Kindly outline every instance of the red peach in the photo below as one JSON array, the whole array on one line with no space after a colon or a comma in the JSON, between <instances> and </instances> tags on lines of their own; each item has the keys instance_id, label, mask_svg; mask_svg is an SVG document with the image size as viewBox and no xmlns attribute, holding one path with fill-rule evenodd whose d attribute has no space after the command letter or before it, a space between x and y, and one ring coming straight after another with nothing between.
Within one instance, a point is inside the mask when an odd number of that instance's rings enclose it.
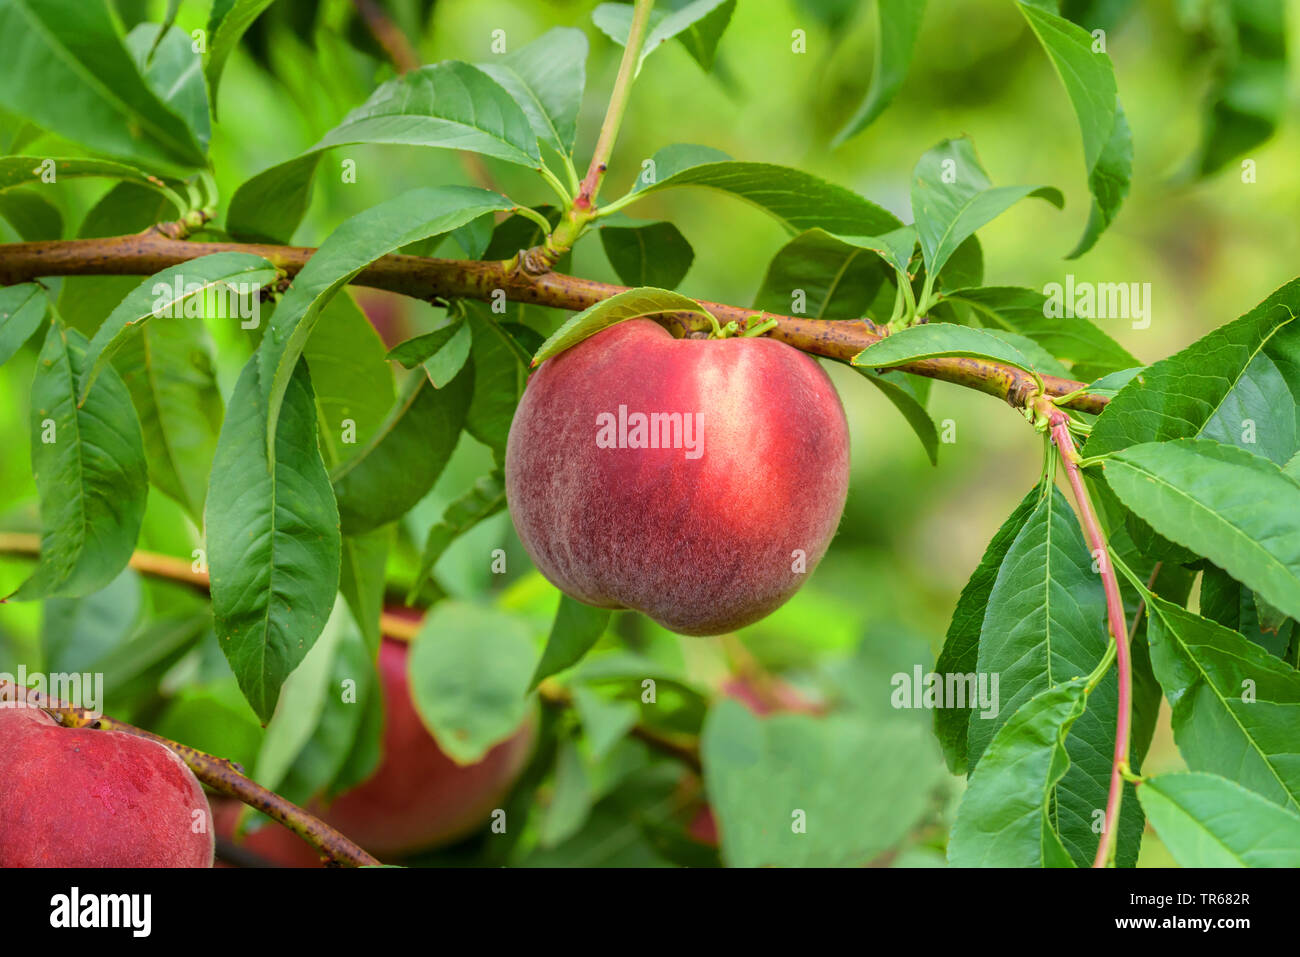
<instances>
[{"instance_id":1,"label":"red peach","mask_svg":"<svg viewBox=\"0 0 1300 957\"><path fill-rule=\"evenodd\" d=\"M606 329L542 364L527 386L511 425L506 456L507 499L519 538L544 576L572 597L598 607L637 609L671 630L688 635L718 634L752 623L779 607L797 591L825 552L842 513L849 479L849 439L843 407L827 375L809 356L769 338L676 339L653 321L632 319Z\"/></svg>"},{"instance_id":2,"label":"red peach","mask_svg":"<svg viewBox=\"0 0 1300 957\"><path fill-rule=\"evenodd\" d=\"M0 867L211 867L214 841L210 807L198 781L181 759L159 743L118 731L64 728L38 708L0 708Z\"/></svg>"}]
</instances>

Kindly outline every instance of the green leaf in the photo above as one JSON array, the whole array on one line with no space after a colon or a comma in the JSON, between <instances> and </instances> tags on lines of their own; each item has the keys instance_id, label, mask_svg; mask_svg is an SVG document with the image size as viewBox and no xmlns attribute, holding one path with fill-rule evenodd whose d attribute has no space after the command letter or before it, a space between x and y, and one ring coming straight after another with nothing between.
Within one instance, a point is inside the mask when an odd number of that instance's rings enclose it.
<instances>
[{"instance_id":1,"label":"green leaf","mask_svg":"<svg viewBox=\"0 0 1300 957\"><path fill-rule=\"evenodd\" d=\"M138 184L157 191L174 202L178 210L186 205L166 182L133 166L108 160L73 158L58 158L27 156L9 156L0 158L0 192L27 184L53 184L66 179L91 178L110 178Z\"/></svg>"},{"instance_id":2,"label":"green leaf","mask_svg":"<svg viewBox=\"0 0 1300 957\"><path fill-rule=\"evenodd\" d=\"M561 154L572 156L576 135L577 119L585 82L585 64L588 53L587 37L580 29L556 27L520 49L477 66L511 94L528 118L537 137Z\"/></svg>"},{"instance_id":3,"label":"green leaf","mask_svg":"<svg viewBox=\"0 0 1300 957\"><path fill-rule=\"evenodd\" d=\"M28 242L61 239L63 232L62 215L54 205L34 190L18 189L0 193L0 219L6 220L22 240Z\"/></svg>"},{"instance_id":4,"label":"green leaf","mask_svg":"<svg viewBox=\"0 0 1300 957\"><path fill-rule=\"evenodd\" d=\"M542 346L541 336L528 327L511 323L497 323L485 306L465 301L464 306L473 329L472 362L474 369L474 393L466 419L466 431L493 450L499 465L503 464L504 451L515 409L526 386L529 369L529 356Z\"/></svg>"},{"instance_id":5,"label":"green leaf","mask_svg":"<svg viewBox=\"0 0 1300 957\"><path fill-rule=\"evenodd\" d=\"M331 474L343 531L350 535L366 532L400 518L427 494L441 474L457 444L473 392L473 370L463 370L445 389L436 389L422 373L411 376L386 420L356 454Z\"/></svg>"},{"instance_id":6,"label":"green leaf","mask_svg":"<svg viewBox=\"0 0 1300 957\"><path fill-rule=\"evenodd\" d=\"M286 389L273 456L267 456L267 409L256 354L244 368L229 404L214 459L205 515L213 610L219 641L246 698L263 721L270 720L283 682L305 656L329 618L339 584L341 551L338 510L319 449L314 397L305 363L295 372Z\"/></svg>"},{"instance_id":7,"label":"green leaf","mask_svg":"<svg viewBox=\"0 0 1300 957\"><path fill-rule=\"evenodd\" d=\"M879 27L876 55L871 82L865 99L853 116L832 140L832 147L838 146L870 125L889 105L901 87L910 65L916 40L925 11L925 0L878 0L877 9Z\"/></svg>"},{"instance_id":8,"label":"green leaf","mask_svg":"<svg viewBox=\"0 0 1300 957\"><path fill-rule=\"evenodd\" d=\"M1239 449L1203 439L1187 439L1138 445L1116 453L1105 462L1105 479L1121 501L1162 536L1208 558L1291 617L1300 618L1300 484L1267 460Z\"/></svg>"},{"instance_id":9,"label":"green leaf","mask_svg":"<svg viewBox=\"0 0 1300 957\"><path fill-rule=\"evenodd\" d=\"M1091 379L1112 372L1141 365L1126 349L1086 318L1051 317L1047 315L1047 298L1036 290L1019 287L981 287L958 289L944 294L943 301L963 303L972 307L984 324L1022 335L1033 340L1055 357L1073 363L1073 372L1078 378Z\"/></svg>"},{"instance_id":10,"label":"green leaf","mask_svg":"<svg viewBox=\"0 0 1300 957\"><path fill-rule=\"evenodd\" d=\"M204 499L223 416L223 401L217 383L212 341L204 324L194 319L175 318L146 323L136 334L127 337L117 355L116 367L130 392L142 429L150 482L183 507L198 527L202 527Z\"/></svg>"},{"instance_id":11,"label":"green leaf","mask_svg":"<svg viewBox=\"0 0 1300 957\"><path fill-rule=\"evenodd\" d=\"M194 49L192 38L182 30L150 23L140 23L126 36L125 42L147 84L169 108L183 119L202 150L206 153L210 141L211 125L207 88L201 69L201 59Z\"/></svg>"},{"instance_id":12,"label":"green leaf","mask_svg":"<svg viewBox=\"0 0 1300 957\"><path fill-rule=\"evenodd\" d=\"M408 594L408 604L415 601L423 584L433 572L434 566L454 540L474 526L504 508L506 504L504 480L501 471L494 471L478 480L470 491L447 506L439 522L430 527L421 556L419 568Z\"/></svg>"},{"instance_id":13,"label":"green leaf","mask_svg":"<svg viewBox=\"0 0 1300 957\"><path fill-rule=\"evenodd\" d=\"M640 710L637 702L620 699L614 700L581 684L572 689L574 707L582 723L584 734L594 760L601 760L636 725L640 717Z\"/></svg>"},{"instance_id":14,"label":"green leaf","mask_svg":"<svg viewBox=\"0 0 1300 957\"><path fill-rule=\"evenodd\" d=\"M919 760L934 748L925 725L903 718L871 720L858 716L815 718L804 715L777 715L761 720L736 701L723 700L709 710L700 742L707 796L719 823L723 858L732 867L791 866L837 867L860 866L902 841L924 811L928 795L941 778L941 763ZM802 819L807 832L795 830Z\"/></svg>"},{"instance_id":15,"label":"green leaf","mask_svg":"<svg viewBox=\"0 0 1300 957\"><path fill-rule=\"evenodd\" d=\"M756 310L818 318L856 318L864 315L885 284L887 276L878 251L829 234L820 229L812 229L798 235L779 250L770 263L753 305Z\"/></svg>"},{"instance_id":16,"label":"green leaf","mask_svg":"<svg viewBox=\"0 0 1300 957\"><path fill-rule=\"evenodd\" d=\"M1053 811L1053 799L1070 767L1066 738L1088 705L1085 676L1041 690L1018 708L996 735L974 769L958 810L948 845L948 863L960 867L1069 867L1075 864L1063 843Z\"/></svg>"},{"instance_id":17,"label":"green leaf","mask_svg":"<svg viewBox=\"0 0 1300 957\"><path fill-rule=\"evenodd\" d=\"M1255 595L1220 568L1209 564L1202 572L1199 599L1199 611L1202 616L1240 633L1249 640L1279 657L1285 656L1294 628L1289 619L1276 628L1266 631L1260 616Z\"/></svg>"},{"instance_id":18,"label":"green leaf","mask_svg":"<svg viewBox=\"0 0 1300 957\"><path fill-rule=\"evenodd\" d=\"M29 340L39 327L47 312L49 306L44 287L37 283L26 283L0 288L0 366L8 361Z\"/></svg>"},{"instance_id":19,"label":"green leaf","mask_svg":"<svg viewBox=\"0 0 1300 957\"><path fill-rule=\"evenodd\" d=\"M1073 106L1080 125L1090 192L1093 198L1089 221L1079 242L1068 258L1078 257L1088 250L1114 218L1129 188L1132 172L1132 144L1131 133L1119 101L1113 67L1107 54L1093 51L1094 40L1090 33L1052 12L1022 1L1019 7L1051 60Z\"/></svg>"},{"instance_id":20,"label":"green leaf","mask_svg":"<svg viewBox=\"0 0 1300 957\"><path fill-rule=\"evenodd\" d=\"M220 81L226 62L244 33L264 10L271 4L272 0L213 0L207 27L208 51L205 73L211 92L212 102L216 103Z\"/></svg>"},{"instance_id":21,"label":"green leaf","mask_svg":"<svg viewBox=\"0 0 1300 957\"><path fill-rule=\"evenodd\" d=\"M42 604L40 647L43 665L48 671L56 673L93 672L91 666L126 644L140 622L143 597L139 575L128 567L103 589L82 598L73 599L55 598L45 600Z\"/></svg>"},{"instance_id":22,"label":"green leaf","mask_svg":"<svg viewBox=\"0 0 1300 957\"><path fill-rule=\"evenodd\" d=\"M394 536L392 527L385 526L361 535L346 535L342 537L340 589L364 638L372 660L378 654L381 643L381 618L384 608L387 560Z\"/></svg>"},{"instance_id":23,"label":"green leaf","mask_svg":"<svg viewBox=\"0 0 1300 957\"><path fill-rule=\"evenodd\" d=\"M1212 332L1181 351L1142 370L1116 396L1096 422L1087 442L1087 455L1097 456L1139 443L1200 436L1240 446L1282 465L1300 446L1296 406L1300 398L1300 324L1291 321L1300 305L1300 280L1292 280L1244 316Z\"/></svg>"},{"instance_id":24,"label":"green leaf","mask_svg":"<svg viewBox=\"0 0 1300 957\"><path fill-rule=\"evenodd\" d=\"M677 37L705 70L711 70L718 43L734 12L736 0L689 0L671 11L653 10L650 16L649 26L637 64L638 73L647 57L670 39ZM619 46L626 46L632 19L633 6L621 3L602 3L592 12L592 18L597 27Z\"/></svg>"},{"instance_id":25,"label":"green leaf","mask_svg":"<svg viewBox=\"0 0 1300 957\"><path fill-rule=\"evenodd\" d=\"M945 642L935 667L936 673L944 675L970 675L976 673L981 629L998 572L1011 545L1043 496L1043 485L1036 485L1022 500L992 538L975 570L961 592L945 637ZM955 775L968 772L968 733L973 707L955 707L950 701L949 707L934 709L934 728L949 768Z\"/></svg>"},{"instance_id":26,"label":"green leaf","mask_svg":"<svg viewBox=\"0 0 1300 957\"><path fill-rule=\"evenodd\" d=\"M671 312L683 312L705 317L710 315L697 301L668 290L647 287L631 289L600 301L572 317L543 343L531 360L534 366L568 349L595 334L617 323L637 318Z\"/></svg>"},{"instance_id":27,"label":"green leaf","mask_svg":"<svg viewBox=\"0 0 1300 957\"><path fill-rule=\"evenodd\" d=\"M530 690L537 687L543 680L577 663L595 644L608 626L611 613L609 609L592 607L576 600L562 593L545 649L532 678Z\"/></svg>"},{"instance_id":28,"label":"green leaf","mask_svg":"<svg viewBox=\"0 0 1300 957\"><path fill-rule=\"evenodd\" d=\"M141 325L156 318L166 322L194 321L206 315L238 318L248 311L244 306L249 295L255 297L259 289L276 278L275 266L260 256L236 252L221 252L191 260L167 268L145 280L112 311L91 340L87 349L86 366L80 381L80 399L84 401L97 377L129 337L138 333Z\"/></svg>"},{"instance_id":29,"label":"green leaf","mask_svg":"<svg viewBox=\"0 0 1300 957\"><path fill-rule=\"evenodd\" d=\"M576 742L573 737L567 737L560 741L556 756L551 798L544 807L538 825L538 844L544 848L553 848L581 831L592 809L595 799L594 789Z\"/></svg>"},{"instance_id":30,"label":"green leaf","mask_svg":"<svg viewBox=\"0 0 1300 957\"><path fill-rule=\"evenodd\" d=\"M632 192L639 197L669 188L698 186L733 195L769 213L792 234L819 227L831 233L861 236L879 236L899 228L902 224L894 215L850 190L796 169L772 164L732 161L721 151L685 144L677 144L659 149L652 158L651 165L638 178Z\"/></svg>"},{"instance_id":31,"label":"green leaf","mask_svg":"<svg viewBox=\"0 0 1300 957\"><path fill-rule=\"evenodd\" d=\"M977 764L999 730L1024 703L1045 690L1090 674L1104 656L1108 645L1104 588L1075 515L1063 494L1054 487L1038 503L1006 553L989 596L981 628L975 673L986 676L998 675L997 713L989 719L974 713L968 721L968 763ZM1118 684L1113 670L1089 694L1089 710L1075 722L1065 743L1071 765L1055 788L1054 826L1072 860L1082 867L1092 862L1099 836L1093 831L1094 812L1106 806L1118 704ZM1135 858L1142 823L1132 816L1137 802L1132 802L1127 816L1121 819L1119 863L1130 867Z\"/></svg>"},{"instance_id":32,"label":"green leaf","mask_svg":"<svg viewBox=\"0 0 1300 957\"><path fill-rule=\"evenodd\" d=\"M1158 836L1181 868L1300 867L1300 816L1278 807L1232 781L1217 775L1201 773L1168 773L1149 778L1137 789L1141 803Z\"/></svg>"},{"instance_id":33,"label":"green leaf","mask_svg":"<svg viewBox=\"0 0 1300 957\"><path fill-rule=\"evenodd\" d=\"M1148 593L1148 637L1152 667L1172 707L1171 723L1179 752L1192 770L1220 773L1293 812L1300 810L1300 763L1296 759L1295 730L1300 719L1300 673L1234 632Z\"/></svg>"},{"instance_id":34,"label":"green leaf","mask_svg":"<svg viewBox=\"0 0 1300 957\"><path fill-rule=\"evenodd\" d=\"M40 354L31 390L30 405L32 467L40 500L42 535L39 561L32 574L8 599L27 600L44 597L78 597L100 590L118 576L129 560L141 527L147 496L147 475L140 426L126 388L114 372L106 370L100 393L79 407L76 401L76 382L85 364L85 338L56 321L51 324Z\"/></svg>"},{"instance_id":35,"label":"green leaf","mask_svg":"<svg viewBox=\"0 0 1300 957\"><path fill-rule=\"evenodd\" d=\"M943 141L922 156L913 173L911 199L916 228L929 276L936 276L963 241L1019 200L1030 196L1042 198L1061 209L1065 201L1059 190L1051 187L1019 186L994 187L979 162L970 139L963 137Z\"/></svg>"},{"instance_id":36,"label":"green leaf","mask_svg":"<svg viewBox=\"0 0 1300 957\"><path fill-rule=\"evenodd\" d=\"M464 63L448 61L406 73L381 85L365 104L349 113L342 122L302 155L264 171L241 185L232 198L227 219L228 231L240 238L287 242L296 228L310 198L310 182L321 152L332 147L360 144L391 144L469 150L530 168L541 166L536 134L525 113L505 89L479 69ZM489 211L512 208L501 195L462 187L441 187L436 190L448 204L445 211L453 209L451 190L460 190L468 206L471 193L478 193L478 208L462 220L436 231L447 232ZM404 203L415 203L422 189L383 206L400 211ZM430 232L403 239L394 248L437 233ZM264 208L269 198L282 197L271 209ZM349 222L355 222L368 215L364 213ZM393 224L394 231L403 230L397 222Z\"/></svg>"},{"instance_id":37,"label":"green leaf","mask_svg":"<svg viewBox=\"0 0 1300 957\"><path fill-rule=\"evenodd\" d=\"M302 352L310 369L320 427L322 456L327 468L332 471L339 468L359 454L384 424L396 399L392 370L387 361L383 340L348 292L342 291L328 302Z\"/></svg>"},{"instance_id":38,"label":"green leaf","mask_svg":"<svg viewBox=\"0 0 1300 957\"><path fill-rule=\"evenodd\" d=\"M998 337L974 328L948 323L928 323L902 329L869 346L851 359L853 365L871 368L886 368L908 364L923 359L947 356L964 356L1006 363L1030 372L1034 371L1034 364L1022 352Z\"/></svg>"},{"instance_id":39,"label":"green leaf","mask_svg":"<svg viewBox=\"0 0 1300 957\"><path fill-rule=\"evenodd\" d=\"M878 374L866 368L857 368L858 372L875 386L902 414L921 442L931 463L937 465L938 434L933 421L920 398L908 380L900 375L890 376Z\"/></svg>"},{"instance_id":40,"label":"green leaf","mask_svg":"<svg viewBox=\"0 0 1300 957\"><path fill-rule=\"evenodd\" d=\"M0 88L5 89L5 108L66 139L101 154L180 177L205 164L204 151L185 121L156 95L138 69L119 32L114 11L105 0L0 0Z\"/></svg>"},{"instance_id":41,"label":"green leaf","mask_svg":"<svg viewBox=\"0 0 1300 957\"><path fill-rule=\"evenodd\" d=\"M912 277L910 262L918 241L916 227L910 224L893 230L880 236L854 236L837 234L833 237L841 242L874 252L895 269L898 275ZM973 241L972 248L978 251L978 243Z\"/></svg>"},{"instance_id":42,"label":"green leaf","mask_svg":"<svg viewBox=\"0 0 1300 957\"><path fill-rule=\"evenodd\" d=\"M668 222L657 222L641 226L604 226L599 232L604 251L620 281L629 286L674 289L684 278L695 258L692 248L676 226Z\"/></svg>"},{"instance_id":43,"label":"green leaf","mask_svg":"<svg viewBox=\"0 0 1300 957\"><path fill-rule=\"evenodd\" d=\"M458 764L467 765L480 761L490 748L515 733L527 715L532 702L527 692L536 657L528 626L518 618L498 610L457 602L443 602L431 609L410 648L409 677L413 701L421 717L442 750Z\"/></svg>"},{"instance_id":44,"label":"green leaf","mask_svg":"<svg viewBox=\"0 0 1300 957\"><path fill-rule=\"evenodd\" d=\"M473 340L472 327L468 320L460 319L447 326L402 342L389 351L387 358L398 362L408 369L423 365L430 380L436 388L442 388L456 376L469 359Z\"/></svg>"},{"instance_id":45,"label":"green leaf","mask_svg":"<svg viewBox=\"0 0 1300 957\"><path fill-rule=\"evenodd\" d=\"M278 306L256 355L269 416L268 442L274 441L279 409L284 390L325 303L349 281L374 260L414 241L453 230L486 212L510 208L507 200L489 191L467 187L451 186L413 190L373 207L345 221L323 243L297 275Z\"/></svg>"},{"instance_id":46,"label":"green leaf","mask_svg":"<svg viewBox=\"0 0 1300 957\"><path fill-rule=\"evenodd\" d=\"M1233 0L1204 8L1213 21L1215 74L1214 82L1206 103L1203 137L1196 163L1201 176L1211 175L1232 160L1269 139L1275 131L1287 102L1287 53L1285 4L1280 0Z\"/></svg>"}]
</instances>

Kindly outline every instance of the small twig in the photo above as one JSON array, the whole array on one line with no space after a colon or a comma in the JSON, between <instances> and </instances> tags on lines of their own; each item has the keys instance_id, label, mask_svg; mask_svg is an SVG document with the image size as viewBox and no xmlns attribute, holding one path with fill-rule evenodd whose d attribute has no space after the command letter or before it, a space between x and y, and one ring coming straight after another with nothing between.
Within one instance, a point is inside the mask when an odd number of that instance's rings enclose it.
<instances>
[{"instance_id":1,"label":"small twig","mask_svg":"<svg viewBox=\"0 0 1300 957\"><path fill-rule=\"evenodd\" d=\"M66 727L120 732L150 740L166 748L183 760L198 780L213 790L237 799L258 810L291 830L335 862L352 866L379 865L379 861L339 832L293 803L244 776L238 765L123 722L53 699L37 691L0 679L0 701L20 701L43 710Z\"/></svg>"},{"instance_id":2,"label":"small twig","mask_svg":"<svg viewBox=\"0 0 1300 957\"><path fill-rule=\"evenodd\" d=\"M1132 673L1127 626L1117 580L1105 539L1079 468L1080 457L1070 434L1068 416L1049 402L1041 402L1038 409L1047 416L1052 438L1060 454L1080 515L1080 521L1090 548L1098 563L1106 598L1108 631L1115 645L1118 676L1118 711L1111 779L1102 832L1093 866L1098 869L1108 866L1112 859L1123 793L1124 776L1128 771L1132 684Z\"/></svg>"},{"instance_id":3,"label":"small twig","mask_svg":"<svg viewBox=\"0 0 1300 957\"><path fill-rule=\"evenodd\" d=\"M1129 628L1128 637L1130 645L1135 637L1145 610L1145 596L1141 595ZM1162 568L1163 562L1158 560L1154 565L1147 584L1147 591L1150 592L1154 587Z\"/></svg>"},{"instance_id":4,"label":"small twig","mask_svg":"<svg viewBox=\"0 0 1300 957\"><path fill-rule=\"evenodd\" d=\"M354 5L373 37L387 55L399 73L405 73L419 68L421 61L419 56L402 30L390 19L382 8L373 0L353 0Z\"/></svg>"}]
</instances>

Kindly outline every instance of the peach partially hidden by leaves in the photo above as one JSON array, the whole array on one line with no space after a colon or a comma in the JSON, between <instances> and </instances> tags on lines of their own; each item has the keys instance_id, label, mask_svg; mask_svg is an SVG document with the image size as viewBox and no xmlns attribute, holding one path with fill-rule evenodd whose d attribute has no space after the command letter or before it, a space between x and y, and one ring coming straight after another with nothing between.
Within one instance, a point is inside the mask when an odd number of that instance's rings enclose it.
<instances>
[{"instance_id":1,"label":"peach partially hidden by leaves","mask_svg":"<svg viewBox=\"0 0 1300 957\"><path fill-rule=\"evenodd\" d=\"M842 405L826 373L804 353L769 338L677 339L651 320L630 320L613 326L544 362L529 382L512 422L506 456L507 499L518 536L543 575L572 597L594 606L637 609L671 630L688 635L718 634L752 623L784 603L802 585L824 553L842 514L849 478L849 437Z\"/></svg>"}]
</instances>

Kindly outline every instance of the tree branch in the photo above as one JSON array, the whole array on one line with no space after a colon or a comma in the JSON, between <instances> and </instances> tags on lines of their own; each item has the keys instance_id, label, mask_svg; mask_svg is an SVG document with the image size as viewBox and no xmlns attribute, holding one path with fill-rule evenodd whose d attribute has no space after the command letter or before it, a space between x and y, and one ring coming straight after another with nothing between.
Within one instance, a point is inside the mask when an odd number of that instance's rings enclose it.
<instances>
[{"instance_id":1,"label":"tree branch","mask_svg":"<svg viewBox=\"0 0 1300 957\"><path fill-rule=\"evenodd\" d=\"M339 832L303 809L246 777L238 765L117 720L66 704L31 689L23 688L7 680L0 680L0 701L20 701L43 710L65 727L115 731L143 738L161 745L179 757L201 782L213 790L237 799L255 808L291 830L332 860L350 866L379 865L379 861Z\"/></svg>"},{"instance_id":2,"label":"tree branch","mask_svg":"<svg viewBox=\"0 0 1300 957\"><path fill-rule=\"evenodd\" d=\"M151 275L171 266L218 252L239 251L262 256L291 277L299 272L315 250L309 247L181 241L150 231L120 237L0 245L0 286L52 276L77 275ZM355 284L392 291L422 299L463 298L490 300L497 289L504 292L508 300L577 311L628 289L620 286L553 272L533 275L510 261L470 261L391 255L378 259L351 280ZM926 359L901 367L902 371L954 383L1003 399L1021 409L1037 395L1032 375L1003 363L964 357ZM846 361L883 337L875 324L866 319L828 320L764 314L778 323L766 335L809 353ZM1086 383L1043 375L1047 396L1058 397L1079 392L1062 406L1096 415L1106 406L1107 397L1081 391ZM752 308L702 301L723 324L731 320L743 323L756 312ZM655 318L678 335L693 327L699 316L669 313Z\"/></svg>"}]
</instances>

